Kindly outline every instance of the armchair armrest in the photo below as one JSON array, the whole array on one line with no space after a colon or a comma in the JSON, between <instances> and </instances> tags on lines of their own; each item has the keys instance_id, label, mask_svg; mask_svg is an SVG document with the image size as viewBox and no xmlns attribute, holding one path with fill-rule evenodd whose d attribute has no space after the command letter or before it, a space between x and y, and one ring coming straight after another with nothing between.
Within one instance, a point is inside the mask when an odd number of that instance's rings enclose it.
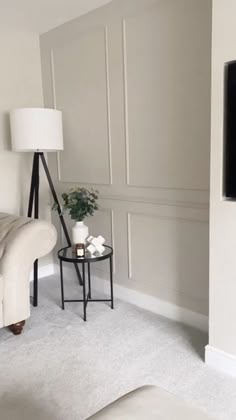
<instances>
[{"instance_id":1,"label":"armchair armrest","mask_svg":"<svg viewBox=\"0 0 236 420\"><path fill-rule=\"evenodd\" d=\"M3 278L3 325L7 326L18 322L24 320L30 316L30 302L29 298L30 292L29 283L30 273L35 260L49 253L55 245L57 237L56 229L53 225L45 221L39 220L33 220L25 224L15 231L6 243L5 250L0 262L0 271Z\"/></svg>"}]
</instances>

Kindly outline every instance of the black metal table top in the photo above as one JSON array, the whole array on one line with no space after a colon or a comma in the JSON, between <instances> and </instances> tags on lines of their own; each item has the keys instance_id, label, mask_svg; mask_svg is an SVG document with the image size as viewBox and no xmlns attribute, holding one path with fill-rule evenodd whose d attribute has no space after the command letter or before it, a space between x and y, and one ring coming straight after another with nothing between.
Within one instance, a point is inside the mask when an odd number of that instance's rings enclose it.
<instances>
[{"instance_id":1,"label":"black metal table top","mask_svg":"<svg viewBox=\"0 0 236 420\"><path fill-rule=\"evenodd\" d=\"M59 250L58 253L58 258L63 261L77 263L87 263L105 260L113 255L113 251L112 247L105 245L104 244L105 250L102 254L96 253L92 255L87 251L85 253L85 257L77 257L75 251L75 247L65 247Z\"/></svg>"}]
</instances>

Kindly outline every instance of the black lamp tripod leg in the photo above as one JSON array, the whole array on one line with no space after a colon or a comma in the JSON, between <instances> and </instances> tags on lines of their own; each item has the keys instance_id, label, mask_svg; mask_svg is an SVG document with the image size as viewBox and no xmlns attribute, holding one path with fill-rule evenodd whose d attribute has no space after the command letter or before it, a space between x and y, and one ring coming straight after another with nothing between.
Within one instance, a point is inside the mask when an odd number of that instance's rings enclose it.
<instances>
[{"instance_id":1,"label":"black lamp tripod leg","mask_svg":"<svg viewBox=\"0 0 236 420\"><path fill-rule=\"evenodd\" d=\"M34 198L35 198L34 205L34 218L38 220L39 212L39 155L40 154L36 153L35 168L35 179ZM33 306L38 306L38 261L37 259L34 263L34 274L33 293Z\"/></svg>"},{"instance_id":2,"label":"black lamp tripod leg","mask_svg":"<svg viewBox=\"0 0 236 420\"><path fill-rule=\"evenodd\" d=\"M53 199L57 206L57 209L60 220L63 230L68 246L71 246L71 242L67 229L65 222L58 199L56 193L51 177L47 164L44 154L41 152L39 155L41 159L44 169L49 185L53 198ZM83 283L81 275L77 264L75 262L74 265L79 281L80 285L84 284Z\"/></svg>"},{"instance_id":3,"label":"black lamp tripod leg","mask_svg":"<svg viewBox=\"0 0 236 420\"><path fill-rule=\"evenodd\" d=\"M37 219L39 215L39 159L41 158L42 162L52 195L54 200L58 207L58 213L63 230L68 246L71 246L71 242L70 239L61 209L56 193L50 174L43 152L35 152L34 154L32 170L31 184L30 191L27 217L32 217L33 208L34 206L34 218ZM33 306L38 306L38 260L34 261L34 266L33 273L34 271L33 290ZM80 285L84 284L77 264L75 262L74 266L79 280Z\"/></svg>"},{"instance_id":4,"label":"black lamp tripod leg","mask_svg":"<svg viewBox=\"0 0 236 420\"><path fill-rule=\"evenodd\" d=\"M36 155L36 153L34 153L32 169L31 182L30 193L29 197L28 210L27 215L28 217L32 217L33 206L35 190L35 173L36 167L35 163L37 158Z\"/></svg>"},{"instance_id":5,"label":"black lamp tripod leg","mask_svg":"<svg viewBox=\"0 0 236 420\"><path fill-rule=\"evenodd\" d=\"M28 210L28 214L27 212L28 217L32 217L33 205L34 207L34 218L38 219L39 209L39 155L38 153L34 153L32 172L31 183L29 199ZM33 286L33 306L37 306L38 304L38 261L37 259L34 263L34 267L33 271L34 275Z\"/></svg>"},{"instance_id":6,"label":"black lamp tripod leg","mask_svg":"<svg viewBox=\"0 0 236 420\"><path fill-rule=\"evenodd\" d=\"M36 153L35 166L35 171L34 178L35 176L34 189L34 218L37 219L38 219L39 213L39 155L40 154Z\"/></svg>"},{"instance_id":7,"label":"black lamp tripod leg","mask_svg":"<svg viewBox=\"0 0 236 420\"><path fill-rule=\"evenodd\" d=\"M68 233L65 223L62 213L61 209L56 193L51 177L47 164L45 157L43 153L40 153L40 155L44 169L49 185L53 198L54 201L57 205L58 214L61 222L62 226L68 245L69 246L71 246L71 242Z\"/></svg>"}]
</instances>

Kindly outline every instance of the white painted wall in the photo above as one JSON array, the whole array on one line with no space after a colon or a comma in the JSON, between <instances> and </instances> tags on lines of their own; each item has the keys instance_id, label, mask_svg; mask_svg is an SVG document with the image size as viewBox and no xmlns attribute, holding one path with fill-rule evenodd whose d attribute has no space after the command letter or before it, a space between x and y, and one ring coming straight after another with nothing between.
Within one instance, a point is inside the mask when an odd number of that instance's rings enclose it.
<instances>
[{"instance_id":1,"label":"white painted wall","mask_svg":"<svg viewBox=\"0 0 236 420\"><path fill-rule=\"evenodd\" d=\"M15 214L26 214L31 172L32 158L32 154L13 153L11 149L9 119L8 113L10 109L20 107L43 106L39 40L39 36L27 33L20 31L14 31L1 28L0 35L0 54L1 58L0 75L0 211ZM42 217L50 218L50 214L48 193L48 189L43 179L41 189L41 202L42 204L40 213ZM43 265L51 261L50 257L43 260Z\"/></svg>"},{"instance_id":2,"label":"white painted wall","mask_svg":"<svg viewBox=\"0 0 236 420\"><path fill-rule=\"evenodd\" d=\"M51 155L50 166L55 179L58 191L63 192L76 183L97 187L101 195L101 210L88 221L91 233L102 233L115 248L115 281L119 285L204 315L208 315L208 210L210 143L210 81L211 59L211 0L119 0L77 19L41 36L42 67L45 105L55 106L63 111L64 119L65 149L57 160ZM107 276L107 271L103 265L103 276Z\"/></svg>"},{"instance_id":3,"label":"white painted wall","mask_svg":"<svg viewBox=\"0 0 236 420\"><path fill-rule=\"evenodd\" d=\"M235 332L236 312L236 266L235 262L236 248L236 202L226 202L222 196L223 162L223 140L224 90L224 63L236 59L236 27L235 22L236 8L236 4L235 0L213 0L213 35L212 40L213 44L212 59L212 121L211 144L211 184L210 207L210 336L209 341L211 348L210 353L207 353L207 362L215 364L215 361L220 367L219 358L223 358L223 365L225 366L223 352L227 353L236 357L236 336ZM212 359L212 348L217 350L217 359ZM236 376L236 358L234 361L234 373Z\"/></svg>"}]
</instances>

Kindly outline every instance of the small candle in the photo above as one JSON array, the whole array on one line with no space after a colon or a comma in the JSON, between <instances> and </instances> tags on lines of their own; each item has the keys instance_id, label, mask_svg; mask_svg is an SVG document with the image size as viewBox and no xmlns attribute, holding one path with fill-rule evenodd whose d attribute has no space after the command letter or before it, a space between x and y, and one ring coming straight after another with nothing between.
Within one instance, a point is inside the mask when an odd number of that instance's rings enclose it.
<instances>
[{"instance_id":1,"label":"small candle","mask_svg":"<svg viewBox=\"0 0 236 420\"><path fill-rule=\"evenodd\" d=\"M82 243L78 243L80 244L76 244L76 256L79 257L84 257L85 255L85 245Z\"/></svg>"}]
</instances>

